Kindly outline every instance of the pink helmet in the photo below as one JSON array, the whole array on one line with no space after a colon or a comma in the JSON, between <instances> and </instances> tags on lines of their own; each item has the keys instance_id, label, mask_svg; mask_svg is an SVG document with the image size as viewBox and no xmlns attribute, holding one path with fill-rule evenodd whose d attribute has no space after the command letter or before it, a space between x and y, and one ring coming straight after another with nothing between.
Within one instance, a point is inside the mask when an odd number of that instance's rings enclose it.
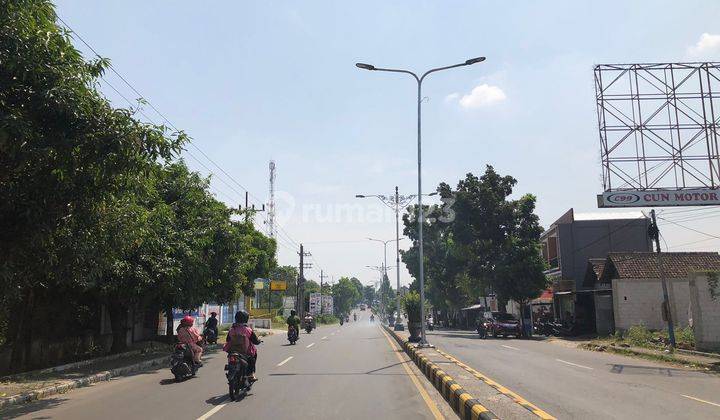
<instances>
[{"instance_id":1,"label":"pink helmet","mask_svg":"<svg viewBox=\"0 0 720 420\"><path fill-rule=\"evenodd\" d=\"M187 315L181 320L181 324L186 326L190 326L194 325L194 318L189 315Z\"/></svg>"}]
</instances>

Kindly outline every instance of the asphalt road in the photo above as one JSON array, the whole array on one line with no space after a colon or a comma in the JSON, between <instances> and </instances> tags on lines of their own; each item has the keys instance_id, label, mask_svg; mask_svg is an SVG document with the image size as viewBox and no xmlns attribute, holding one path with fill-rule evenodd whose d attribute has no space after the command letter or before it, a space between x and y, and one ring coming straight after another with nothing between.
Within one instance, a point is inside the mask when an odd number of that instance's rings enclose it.
<instances>
[{"instance_id":1,"label":"asphalt road","mask_svg":"<svg viewBox=\"0 0 720 420\"><path fill-rule=\"evenodd\" d=\"M438 412L437 396L431 396L432 388L419 382L426 379L408 373L413 368L404 355L393 350L388 339L376 323L370 324L366 318L341 326L322 326L309 335L302 334L297 344L291 347L283 334L266 337L259 348L258 369L259 380L243 400L234 403L227 399L227 386L223 369L226 360L223 352L217 352L208 356L197 377L182 383L174 383L169 368L116 379L13 408L0 414L0 418L67 419L230 419L245 418L270 419L372 419L391 418L396 419L441 418L443 413ZM364 318L370 315L366 312L358 312Z\"/></svg>"},{"instance_id":2,"label":"asphalt road","mask_svg":"<svg viewBox=\"0 0 720 420\"><path fill-rule=\"evenodd\" d=\"M583 350L559 344L541 341L510 339L479 339L475 333L463 331L428 331L429 342L520 395L559 419L576 419L615 418L624 419L669 418L720 419L720 375L703 373L629 357Z\"/></svg>"}]
</instances>

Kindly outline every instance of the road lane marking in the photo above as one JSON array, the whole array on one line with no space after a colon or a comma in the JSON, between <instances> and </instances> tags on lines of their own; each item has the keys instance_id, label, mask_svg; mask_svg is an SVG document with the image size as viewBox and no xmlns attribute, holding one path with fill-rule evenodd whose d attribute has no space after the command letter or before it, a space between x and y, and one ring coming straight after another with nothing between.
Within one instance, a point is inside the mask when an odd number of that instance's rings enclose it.
<instances>
[{"instance_id":1,"label":"road lane marking","mask_svg":"<svg viewBox=\"0 0 720 420\"><path fill-rule=\"evenodd\" d=\"M519 350L521 349L511 346L505 345L501 345L502 347L515 350Z\"/></svg>"},{"instance_id":2,"label":"road lane marking","mask_svg":"<svg viewBox=\"0 0 720 420\"><path fill-rule=\"evenodd\" d=\"M543 420L555 420L555 418L532 403L490 378L457 359L451 355L437 348L435 350L440 354L449 360L462 368L472 374L475 378L480 380L498 391L502 394L507 396L517 403Z\"/></svg>"},{"instance_id":3,"label":"road lane marking","mask_svg":"<svg viewBox=\"0 0 720 420\"><path fill-rule=\"evenodd\" d=\"M214 414L221 410L226 404L220 404L209 411L205 414L198 418L197 420L206 420L212 416Z\"/></svg>"},{"instance_id":4,"label":"road lane marking","mask_svg":"<svg viewBox=\"0 0 720 420\"><path fill-rule=\"evenodd\" d=\"M329 337L325 336L320 339L324 340L328 338Z\"/></svg>"},{"instance_id":5,"label":"road lane marking","mask_svg":"<svg viewBox=\"0 0 720 420\"><path fill-rule=\"evenodd\" d=\"M278 364L277 365L278 367L283 365L292 359L293 359L293 356L291 356L289 357Z\"/></svg>"},{"instance_id":6,"label":"road lane marking","mask_svg":"<svg viewBox=\"0 0 720 420\"><path fill-rule=\"evenodd\" d=\"M720 407L720 404L704 400L694 397L687 395L680 394L683 396L683 397L700 402L715 406Z\"/></svg>"},{"instance_id":7,"label":"road lane marking","mask_svg":"<svg viewBox=\"0 0 720 420\"><path fill-rule=\"evenodd\" d=\"M307 344L306 348L309 348L315 345L315 343L312 343L308 345Z\"/></svg>"},{"instance_id":8,"label":"road lane marking","mask_svg":"<svg viewBox=\"0 0 720 420\"><path fill-rule=\"evenodd\" d=\"M408 359L407 361L400 355L405 353L398 349L395 344L386 332L381 327L381 331L388 341L393 351L418 391L428 407L430 411L437 420L444 420L445 418L441 413L436 405L410 368L406 362L411 361Z\"/></svg>"},{"instance_id":9,"label":"road lane marking","mask_svg":"<svg viewBox=\"0 0 720 420\"><path fill-rule=\"evenodd\" d=\"M569 365L585 369L591 370L595 369L594 368L581 365L566 361L560 359L556 359L556 361Z\"/></svg>"}]
</instances>

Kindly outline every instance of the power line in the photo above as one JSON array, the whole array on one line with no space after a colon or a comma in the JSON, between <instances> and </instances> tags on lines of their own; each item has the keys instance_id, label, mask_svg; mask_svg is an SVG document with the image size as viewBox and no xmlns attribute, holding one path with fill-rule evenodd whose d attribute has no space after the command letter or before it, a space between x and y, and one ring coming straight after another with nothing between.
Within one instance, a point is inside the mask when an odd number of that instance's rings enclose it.
<instances>
[{"instance_id":1,"label":"power line","mask_svg":"<svg viewBox=\"0 0 720 420\"><path fill-rule=\"evenodd\" d=\"M713 238L720 239L720 236L713 235L684 225L682 225L676 222L659 217L658 218L660 219L668 222L685 229Z\"/></svg>"},{"instance_id":2,"label":"power line","mask_svg":"<svg viewBox=\"0 0 720 420\"><path fill-rule=\"evenodd\" d=\"M116 70L112 64L108 64L108 68L141 99L151 108L171 127L178 133L182 132L182 130L178 129L170 120L143 95L124 77ZM255 196L244 186L240 183L212 159L189 138L188 139L188 143L190 144L229 179L245 191L252 197L260 203L263 202ZM59 16L56 17L60 20L73 35L96 55L97 58L102 59L102 56L90 44ZM122 97L127 100L125 96L121 94ZM113 90L117 91L113 86Z\"/></svg>"}]
</instances>

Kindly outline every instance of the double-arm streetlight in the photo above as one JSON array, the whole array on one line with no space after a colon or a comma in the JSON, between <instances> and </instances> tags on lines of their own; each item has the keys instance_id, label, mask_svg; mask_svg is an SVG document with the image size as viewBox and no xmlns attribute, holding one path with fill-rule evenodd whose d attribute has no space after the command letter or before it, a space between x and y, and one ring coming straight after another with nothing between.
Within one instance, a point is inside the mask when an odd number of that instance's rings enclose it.
<instances>
[{"instance_id":1,"label":"double-arm streetlight","mask_svg":"<svg viewBox=\"0 0 720 420\"><path fill-rule=\"evenodd\" d=\"M399 217L400 209L405 207L411 200L415 198L415 195L400 196L396 185L394 196L376 195L356 195L356 198L364 198L373 197L377 198L383 203L395 211L396 219L396 276L397 282L396 297L397 315L394 326L394 331L402 331L403 329L401 314L400 295L400 263L399 242L401 239L399 233ZM387 268L387 243L391 241L383 241L378 239L368 238L370 240L381 242L385 245L385 265ZM437 192L424 195L430 196L437 195Z\"/></svg>"},{"instance_id":2,"label":"double-arm streetlight","mask_svg":"<svg viewBox=\"0 0 720 420\"><path fill-rule=\"evenodd\" d=\"M362 63L355 63L358 68L371 71L380 71L398 73L404 73L413 77L417 83L417 117L418 173L418 212L419 216L418 221L419 257L419 269L421 324L421 337L419 346L427 346L425 330L424 285L423 227L424 219L422 203L422 168L421 164L422 160L421 145L421 120L422 90L422 83L429 74L458 67L473 65L484 61L486 57L477 57L469 59L462 63L432 69L427 71L420 76L415 73L408 70L398 69L380 68L370 64Z\"/></svg>"}]
</instances>

